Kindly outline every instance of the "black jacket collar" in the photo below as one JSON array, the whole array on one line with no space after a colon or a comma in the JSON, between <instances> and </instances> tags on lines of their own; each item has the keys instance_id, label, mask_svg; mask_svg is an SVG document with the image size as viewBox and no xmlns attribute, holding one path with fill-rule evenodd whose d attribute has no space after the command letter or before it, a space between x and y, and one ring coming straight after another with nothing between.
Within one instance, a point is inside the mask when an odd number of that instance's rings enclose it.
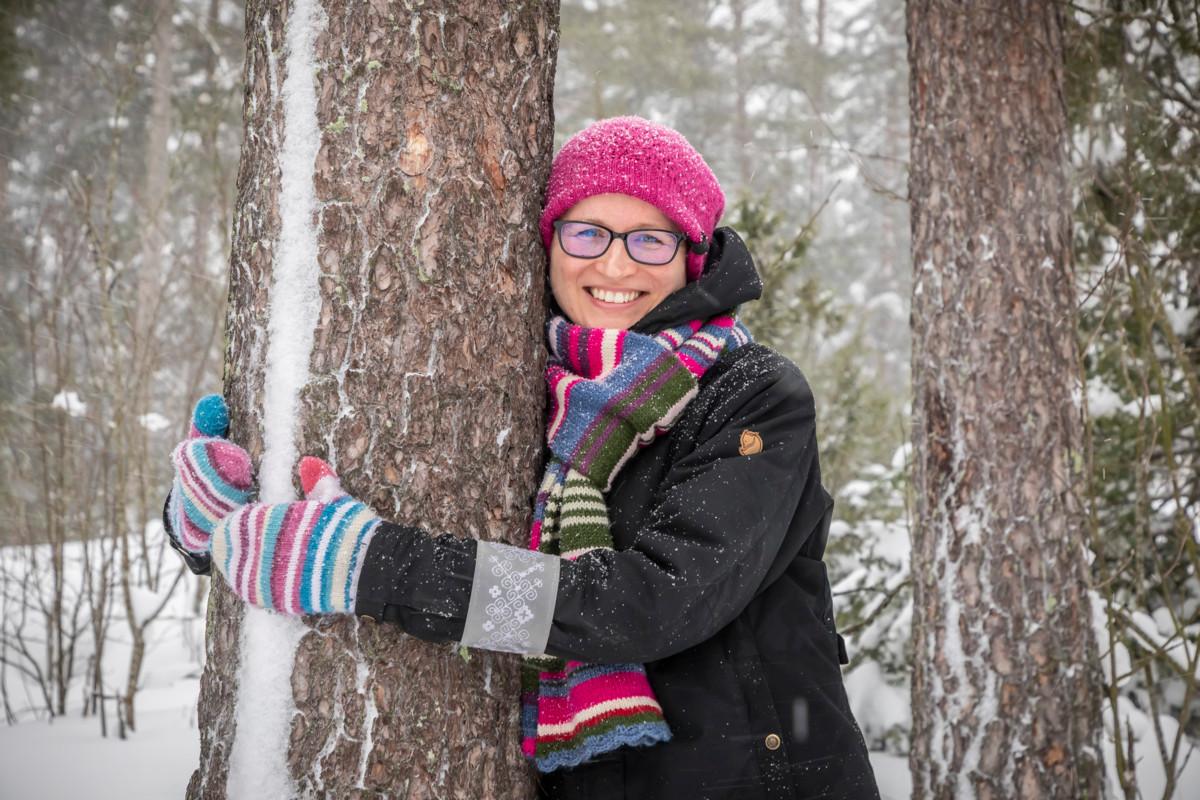
<instances>
[{"instance_id":1,"label":"black jacket collar","mask_svg":"<svg viewBox=\"0 0 1200 800\"><path fill-rule=\"evenodd\" d=\"M763 286L749 252L740 236L732 228L722 227L714 231L712 242L701 277L671 294L629 329L638 333L653 334L691 320L706 319L732 310L740 304L760 298Z\"/></svg>"}]
</instances>

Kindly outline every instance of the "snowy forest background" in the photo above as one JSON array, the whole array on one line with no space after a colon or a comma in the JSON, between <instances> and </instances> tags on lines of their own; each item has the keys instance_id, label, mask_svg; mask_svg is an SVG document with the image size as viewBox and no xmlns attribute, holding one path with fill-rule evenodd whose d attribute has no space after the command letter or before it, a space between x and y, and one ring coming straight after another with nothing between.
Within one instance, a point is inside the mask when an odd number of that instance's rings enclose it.
<instances>
[{"instance_id":1,"label":"snowy forest background","mask_svg":"<svg viewBox=\"0 0 1200 800\"><path fill-rule=\"evenodd\" d=\"M242 122L243 7L227 0L134 3L9 1L0 8L0 249L3 265L0 334L0 686L6 726L0 730L0 797L60 796L86 785L93 796L179 796L196 761L195 699L202 667L206 581L192 578L166 546L158 517L170 474L166 454L186 429L187 410L199 394L220 389L230 232ZM907 797L909 590L909 364L908 85L902 0L652 0L563 1L555 97L556 143L598 117L632 112L674 125L708 157L732 202L726 218L751 243L768 292L745 316L756 335L798 362L817 397L824 481L838 502L828 555L839 619L852 658L845 680L886 796ZM1188 797L1200 784L1200 578L1200 451L1196 418L1200 402L1200 15L1193 1L1110 2L1066 5L1072 172L1081 351L1078 399L1088 419L1087 496L1095 618L1108 694L1104 711L1110 788L1120 797Z\"/></svg>"}]
</instances>

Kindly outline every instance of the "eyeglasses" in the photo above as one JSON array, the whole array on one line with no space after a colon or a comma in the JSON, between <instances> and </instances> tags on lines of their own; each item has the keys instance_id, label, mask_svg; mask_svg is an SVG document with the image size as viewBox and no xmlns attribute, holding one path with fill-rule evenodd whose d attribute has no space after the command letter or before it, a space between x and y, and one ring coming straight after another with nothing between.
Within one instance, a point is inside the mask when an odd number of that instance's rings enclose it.
<instances>
[{"instance_id":1,"label":"eyeglasses","mask_svg":"<svg viewBox=\"0 0 1200 800\"><path fill-rule=\"evenodd\" d=\"M654 266L665 265L673 260L681 243L687 238L685 234L659 229L640 229L619 233L599 224L561 219L552 222L563 251L575 258L593 259L604 255L614 239L621 239L630 258L638 263Z\"/></svg>"}]
</instances>

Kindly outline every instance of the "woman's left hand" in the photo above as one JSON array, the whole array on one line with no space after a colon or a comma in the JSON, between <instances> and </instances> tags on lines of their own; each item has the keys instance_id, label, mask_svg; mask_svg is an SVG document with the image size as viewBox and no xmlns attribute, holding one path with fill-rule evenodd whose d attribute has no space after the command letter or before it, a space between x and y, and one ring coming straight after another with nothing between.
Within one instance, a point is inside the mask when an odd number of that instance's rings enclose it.
<instances>
[{"instance_id":1,"label":"woman's left hand","mask_svg":"<svg viewBox=\"0 0 1200 800\"><path fill-rule=\"evenodd\" d=\"M174 472L174 480L164 514L164 522L178 548L193 558L207 557L212 531L219 521L247 501L253 488L253 479L250 456L246 451L226 438L229 428L228 408L222 396L213 393L200 399L193 408L189 436L175 447L171 455Z\"/></svg>"},{"instance_id":2,"label":"woman's left hand","mask_svg":"<svg viewBox=\"0 0 1200 800\"><path fill-rule=\"evenodd\" d=\"M354 608L357 581L365 552L380 520L369 507L345 493L333 469L322 460L311 456L300 459L299 472L306 500L274 504L256 503L240 507L219 522L213 532L211 549L213 563L237 594L251 604L288 614L351 613Z\"/></svg>"}]
</instances>

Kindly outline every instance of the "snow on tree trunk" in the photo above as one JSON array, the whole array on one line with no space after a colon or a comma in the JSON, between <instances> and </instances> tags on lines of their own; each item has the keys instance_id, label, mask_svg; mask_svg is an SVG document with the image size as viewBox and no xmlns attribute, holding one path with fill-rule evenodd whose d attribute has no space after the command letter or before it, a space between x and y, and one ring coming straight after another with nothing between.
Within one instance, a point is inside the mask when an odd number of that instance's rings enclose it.
<instances>
[{"instance_id":1,"label":"snow on tree trunk","mask_svg":"<svg viewBox=\"0 0 1200 800\"><path fill-rule=\"evenodd\" d=\"M1056 798L1101 796L1099 678L1088 597L1087 553L1079 501L1082 419L1071 397L1078 370L1063 85L1063 46L1059 4L1046 0L995 0L965 4L910 0L907 8L912 126L910 190L915 274L912 303L916 524L913 537L914 615L913 727L910 757L914 798Z\"/></svg>"},{"instance_id":2,"label":"snow on tree trunk","mask_svg":"<svg viewBox=\"0 0 1200 800\"><path fill-rule=\"evenodd\" d=\"M552 90L557 41L557 3L544 2L515 7L480 0L402 4L296 0L292 5L255 0L247 4L245 131L234 229L226 381L235 438L259 457L265 449L285 453L263 460L263 496L289 492L276 474L298 454L313 453L332 461L347 488L387 518L470 537L523 543L541 452L542 402L541 368L545 257L535 227L552 148ZM234 777L240 786L265 785L231 774L231 753L268 757L272 743L237 741L238 705L262 700L238 695L239 680L265 685L273 658L285 687L279 743L286 747L286 784L299 796L528 797L533 789L519 743L517 660L477 651L463 658L452 645L434 645L405 636L395 627L343 617L310 618L293 652L255 652L250 617L218 577L210 600L206 667L200 699L201 763L189 786L189 797L224 797ZM304 125L304 99L290 68L313 81L317 146L309 164L289 147L289 128ZM302 238L312 233L316 260L290 276L315 278L315 326L305 330L303 288L275 278L306 258ZM287 391L270 394L290 380L298 382L294 429L273 445L270 432L287 406ZM287 221L306 205L288 184L298 173L310 176L313 201L307 219ZM277 362L282 339L285 352L307 354L298 380Z\"/></svg>"}]
</instances>

